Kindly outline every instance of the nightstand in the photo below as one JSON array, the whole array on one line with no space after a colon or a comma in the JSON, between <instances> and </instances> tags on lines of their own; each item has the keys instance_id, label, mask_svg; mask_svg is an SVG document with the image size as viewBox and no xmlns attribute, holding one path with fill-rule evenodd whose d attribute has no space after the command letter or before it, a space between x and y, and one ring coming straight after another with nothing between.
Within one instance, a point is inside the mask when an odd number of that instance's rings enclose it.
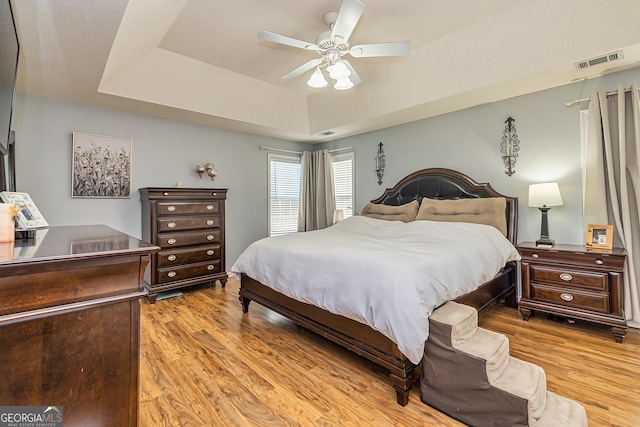
<instances>
[{"instance_id":1,"label":"nightstand","mask_svg":"<svg viewBox=\"0 0 640 427\"><path fill-rule=\"evenodd\" d=\"M521 256L522 297L519 303L519 310L526 321L534 310L566 317L595 322L611 326L611 330L617 342L622 342L627 330L627 324L624 316L622 302L622 286L626 253L624 249L616 248L607 253L590 251L584 246L558 244L550 248L537 246L532 242L524 242L517 245Z\"/></svg>"}]
</instances>

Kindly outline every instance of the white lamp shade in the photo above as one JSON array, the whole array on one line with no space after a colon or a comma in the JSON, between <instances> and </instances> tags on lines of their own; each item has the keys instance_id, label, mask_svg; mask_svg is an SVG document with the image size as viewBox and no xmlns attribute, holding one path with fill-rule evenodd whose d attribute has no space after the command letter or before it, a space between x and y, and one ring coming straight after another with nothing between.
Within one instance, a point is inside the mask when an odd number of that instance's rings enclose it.
<instances>
[{"instance_id":1,"label":"white lamp shade","mask_svg":"<svg viewBox=\"0 0 640 427\"><path fill-rule=\"evenodd\" d=\"M354 85L348 77L340 79L339 79L334 86L335 89L340 90L346 90L352 88Z\"/></svg>"},{"instance_id":2,"label":"white lamp shade","mask_svg":"<svg viewBox=\"0 0 640 427\"><path fill-rule=\"evenodd\" d=\"M318 66L307 83L309 87L316 88L322 88L326 86L328 84L321 71L319 67Z\"/></svg>"},{"instance_id":3,"label":"white lamp shade","mask_svg":"<svg viewBox=\"0 0 640 427\"><path fill-rule=\"evenodd\" d=\"M337 61L333 66L330 71L330 74L329 74L331 78L337 80L344 79L349 77L351 73L347 68L345 64L341 61Z\"/></svg>"},{"instance_id":4,"label":"white lamp shade","mask_svg":"<svg viewBox=\"0 0 640 427\"><path fill-rule=\"evenodd\" d=\"M559 206L563 204L561 194L557 183L542 183L538 184L533 184L529 186L529 207L544 207Z\"/></svg>"}]
</instances>

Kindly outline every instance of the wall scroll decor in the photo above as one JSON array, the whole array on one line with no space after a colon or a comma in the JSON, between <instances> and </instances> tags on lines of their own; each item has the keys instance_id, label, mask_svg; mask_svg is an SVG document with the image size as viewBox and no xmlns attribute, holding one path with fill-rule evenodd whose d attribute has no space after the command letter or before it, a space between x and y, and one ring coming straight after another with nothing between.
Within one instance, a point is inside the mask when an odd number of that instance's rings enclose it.
<instances>
[{"instance_id":1,"label":"wall scroll decor","mask_svg":"<svg viewBox=\"0 0 640 427\"><path fill-rule=\"evenodd\" d=\"M72 197L103 198L130 198L131 174L131 158L132 140L128 139L74 132L73 137Z\"/></svg>"},{"instance_id":2,"label":"wall scroll decor","mask_svg":"<svg viewBox=\"0 0 640 427\"><path fill-rule=\"evenodd\" d=\"M383 148L383 145L380 141L375 159L375 171L377 175L378 181L379 186L382 184L383 176L385 168L385 156Z\"/></svg>"},{"instance_id":3,"label":"wall scroll decor","mask_svg":"<svg viewBox=\"0 0 640 427\"><path fill-rule=\"evenodd\" d=\"M516 121L512 117L508 117L505 122L506 124L501 143L501 147L502 159L507 170L505 172L508 176L512 176L515 172L514 168L517 160L519 149L519 143L520 143L514 123Z\"/></svg>"}]
</instances>

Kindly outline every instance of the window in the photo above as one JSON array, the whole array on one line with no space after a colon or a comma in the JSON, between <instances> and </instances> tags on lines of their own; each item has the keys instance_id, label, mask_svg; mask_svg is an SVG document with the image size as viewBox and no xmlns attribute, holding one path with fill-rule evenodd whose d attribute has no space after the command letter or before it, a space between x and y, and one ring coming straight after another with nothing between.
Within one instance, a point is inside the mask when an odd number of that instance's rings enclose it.
<instances>
[{"instance_id":1,"label":"window","mask_svg":"<svg viewBox=\"0 0 640 427\"><path fill-rule=\"evenodd\" d=\"M354 152L349 153L337 154L332 155L332 161L334 180L335 201L337 210L342 210L345 219L353 215L354 197L353 169L354 163Z\"/></svg>"},{"instance_id":2,"label":"window","mask_svg":"<svg viewBox=\"0 0 640 427\"><path fill-rule=\"evenodd\" d=\"M297 232L298 228L298 221L301 177L301 161L300 156L268 153L269 173L269 197L268 201L269 225L269 236L275 236Z\"/></svg>"}]
</instances>

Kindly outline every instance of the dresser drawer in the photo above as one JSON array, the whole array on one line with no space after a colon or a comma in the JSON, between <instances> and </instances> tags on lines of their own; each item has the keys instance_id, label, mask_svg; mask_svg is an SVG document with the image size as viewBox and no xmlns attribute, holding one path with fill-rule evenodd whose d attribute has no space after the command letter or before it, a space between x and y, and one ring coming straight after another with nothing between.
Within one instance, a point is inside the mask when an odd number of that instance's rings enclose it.
<instances>
[{"instance_id":1,"label":"dresser drawer","mask_svg":"<svg viewBox=\"0 0 640 427\"><path fill-rule=\"evenodd\" d=\"M609 297L608 293L587 292L583 290L554 287L532 282L530 285L531 299L541 301L551 302L559 305L606 313L610 313Z\"/></svg>"},{"instance_id":2,"label":"dresser drawer","mask_svg":"<svg viewBox=\"0 0 640 427\"><path fill-rule=\"evenodd\" d=\"M207 215L208 216L180 217L158 217L158 231L161 232L187 230L203 229L212 228L219 228L221 224L221 219L219 216Z\"/></svg>"},{"instance_id":3,"label":"dresser drawer","mask_svg":"<svg viewBox=\"0 0 640 427\"><path fill-rule=\"evenodd\" d=\"M194 214L216 213L216 214L221 212L221 201L193 202L184 202L161 202L157 203L158 215Z\"/></svg>"},{"instance_id":4,"label":"dresser drawer","mask_svg":"<svg viewBox=\"0 0 640 427\"><path fill-rule=\"evenodd\" d=\"M213 245L211 246L200 246L193 248L169 250L164 250L157 253L157 266L162 267L173 266L191 263L216 260L221 258L221 245Z\"/></svg>"},{"instance_id":5,"label":"dresser drawer","mask_svg":"<svg viewBox=\"0 0 640 427\"><path fill-rule=\"evenodd\" d=\"M535 264L529 266L530 270L530 282L544 282L552 284L566 285L608 292L608 273L588 270L578 271L568 268L557 268L544 265L539 265Z\"/></svg>"},{"instance_id":6,"label":"dresser drawer","mask_svg":"<svg viewBox=\"0 0 640 427\"><path fill-rule=\"evenodd\" d=\"M175 247L207 244L220 243L221 232L218 228L211 230L207 230L188 232L164 233L158 235L157 240L157 245L164 249Z\"/></svg>"},{"instance_id":7,"label":"dresser drawer","mask_svg":"<svg viewBox=\"0 0 640 427\"><path fill-rule=\"evenodd\" d=\"M562 251L558 251L547 249L542 250L530 248L526 248L518 247L519 251L522 257L523 261L529 260L533 262L544 263L552 263L572 265L576 265L593 268L622 271L624 266L624 256L610 254L578 252Z\"/></svg>"},{"instance_id":8,"label":"dresser drawer","mask_svg":"<svg viewBox=\"0 0 640 427\"><path fill-rule=\"evenodd\" d=\"M160 268L157 271L157 277L158 283L163 283L188 279L205 276L211 274L220 273L221 269L221 264L220 260L214 260L216 261L202 263L182 265L174 267ZM203 281L207 279L203 277Z\"/></svg>"}]
</instances>

